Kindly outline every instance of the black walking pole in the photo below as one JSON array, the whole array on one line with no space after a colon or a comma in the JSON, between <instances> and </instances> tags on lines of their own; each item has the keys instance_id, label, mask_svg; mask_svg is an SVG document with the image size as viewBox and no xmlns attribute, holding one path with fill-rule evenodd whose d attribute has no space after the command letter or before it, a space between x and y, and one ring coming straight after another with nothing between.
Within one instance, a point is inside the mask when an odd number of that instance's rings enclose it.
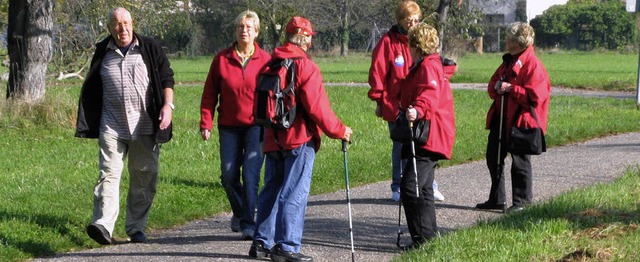
<instances>
[{"instance_id":1,"label":"black walking pole","mask_svg":"<svg viewBox=\"0 0 640 262\"><path fill-rule=\"evenodd\" d=\"M343 140L342 141L342 147L344 163L345 173L345 182L347 202L348 206L349 226L351 246L351 257L352 262L355 262L355 253L353 236L352 217L350 198L349 183L348 165L347 156L347 141Z\"/></svg>"},{"instance_id":2,"label":"black walking pole","mask_svg":"<svg viewBox=\"0 0 640 262\"><path fill-rule=\"evenodd\" d=\"M501 94L500 118L498 140L497 161L497 168L496 172L499 180L502 179L503 173L503 167L501 167L501 149L502 145L503 133L502 129L503 129L504 107L504 94ZM502 212L505 213L506 211L506 205L504 205Z\"/></svg>"},{"instance_id":3,"label":"black walking pole","mask_svg":"<svg viewBox=\"0 0 640 262\"><path fill-rule=\"evenodd\" d=\"M410 137L411 145L412 160L413 170L415 175L416 193L416 197L420 198L419 197L419 193L418 178L416 162L416 155L415 144L413 138L414 137L413 130L413 121L410 121L409 124L410 129L411 133L411 139Z\"/></svg>"},{"instance_id":4,"label":"black walking pole","mask_svg":"<svg viewBox=\"0 0 640 262\"><path fill-rule=\"evenodd\" d=\"M401 225L402 204L402 197L400 197L400 199L398 202L398 229L396 246L399 248L402 246L400 244L401 236L403 233ZM402 159L400 162L400 167L401 177L402 177L404 169L403 170Z\"/></svg>"}]
</instances>

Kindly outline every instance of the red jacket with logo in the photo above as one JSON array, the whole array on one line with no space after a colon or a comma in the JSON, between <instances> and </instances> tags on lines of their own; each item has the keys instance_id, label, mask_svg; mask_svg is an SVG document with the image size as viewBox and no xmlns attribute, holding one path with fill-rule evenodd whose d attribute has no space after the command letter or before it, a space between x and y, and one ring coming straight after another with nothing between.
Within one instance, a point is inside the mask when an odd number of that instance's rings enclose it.
<instances>
[{"instance_id":1,"label":"red jacket with logo","mask_svg":"<svg viewBox=\"0 0 640 262\"><path fill-rule=\"evenodd\" d=\"M368 93L369 98L377 103L382 109L382 118L387 121L395 121L399 111L398 107L400 87L397 83L406 76L412 63L411 55L407 43L408 39L407 35L400 33L398 25L394 25L380 40L372 53L372 60L369 72L369 81L370 89Z\"/></svg>"},{"instance_id":2,"label":"red jacket with logo","mask_svg":"<svg viewBox=\"0 0 640 262\"><path fill-rule=\"evenodd\" d=\"M313 139L316 151L320 149L321 135L324 133L331 138L338 139L342 138L346 132L346 128L331 109L329 100L322 82L322 76L319 67L308 56L305 51L293 44L287 43L276 48L272 55L274 59L284 59L293 58L295 67L295 86L297 110L296 118L290 128L282 130L276 130L269 128L265 128L265 134L263 148L264 153L280 150L288 150L296 148ZM274 135L278 136L277 143Z\"/></svg>"},{"instance_id":3,"label":"red jacket with logo","mask_svg":"<svg viewBox=\"0 0 640 262\"><path fill-rule=\"evenodd\" d=\"M526 50L519 54L514 56L506 53L503 57L503 62L494 73L489 82L488 89L488 94L494 101L488 112L486 122L486 128L489 129L494 116L499 118L499 113L501 100L500 96L494 89L495 84L500 81L512 83L513 89L505 95L504 122L504 130L510 130L518 109L520 108L521 113L517 119L516 126L521 127L533 128L538 126L530 111L530 104L534 107L541 129L546 133L548 118L548 112L551 89L550 79L545 68L539 59L535 55L533 46L529 46ZM506 132L508 141L509 132Z\"/></svg>"},{"instance_id":4,"label":"red jacket with logo","mask_svg":"<svg viewBox=\"0 0 640 262\"><path fill-rule=\"evenodd\" d=\"M403 88L400 94L401 98L400 104L402 109L406 111L410 104L415 108L418 114L418 119L430 120L430 129L428 139L426 144L421 146L421 148L439 155L446 159L451 159L456 134L453 94L448 80L456 66L447 66L447 76L445 74L440 54L433 54L424 57L421 61L417 61L416 65L412 67L407 76L401 83Z\"/></svg>"},{"instance_id":5,"label":"red jacket with logo","mask_svg":"<svg viewBox=\"0 0 640 262\"><path fill-rule=\"evenodd\" d=\"M244 69L235 50L236 42L230 47L223 50L216 55L213 60L205 83L201 101L201 105L200 110L201 114L200 129L212 130L215 106L219 103L218 110L218 125L223 126L232 126L237 127L253 125L254 120L253 113L253 103L258 74L263 66L270 60L271 56L254 43L254 53Z\"/></svg>"}]
</instances>

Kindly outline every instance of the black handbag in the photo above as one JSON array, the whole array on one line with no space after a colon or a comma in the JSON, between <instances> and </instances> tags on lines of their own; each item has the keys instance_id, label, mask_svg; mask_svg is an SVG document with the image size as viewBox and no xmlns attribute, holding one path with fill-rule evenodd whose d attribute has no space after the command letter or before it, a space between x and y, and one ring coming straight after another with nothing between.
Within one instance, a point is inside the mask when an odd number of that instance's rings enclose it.
<instances>
[{"instance_id":1,"label":"black handbag","mask_svg":"<svg viewBox=\"0 0 640 262\"><path fill-rule=\"evenodd\" d=\"M536 128L520 128L515 125L520 112L520 108L518 112L514 117L514 121L510 131L510 138L509 150L512 154L521 155L539 155L543 152L546 152L546 143L544 134L542 130L539 126L538 119L533 106L531 106L531 112L536 122L537 126Z\"/></svg>"},{"instance_id":2,"label":"black handbag","mask_svg":"<svg viewBox=\"0 0 640 262\"><path fill-rule=\"evenodd\" d=\"M390 131L390 138L394 141L399 142L405 144L410 143L412 140L419 145L423 145L427 143L428 138L430 129L430 120L417 120L413 122L413 131L409 127L409 122L406 117L405 111L401 111L396 118L394 127Z\"/></svg>"}]
</instances>

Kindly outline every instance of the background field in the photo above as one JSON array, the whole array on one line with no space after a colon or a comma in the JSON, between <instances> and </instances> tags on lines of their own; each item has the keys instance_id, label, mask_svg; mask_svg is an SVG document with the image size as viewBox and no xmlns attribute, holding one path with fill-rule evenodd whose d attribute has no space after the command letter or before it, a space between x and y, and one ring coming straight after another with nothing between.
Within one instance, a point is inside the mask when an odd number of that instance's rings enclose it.
<instances>
[{"instance_id":1,"label":"background field","mask_svg":"<svg viewBox=\"0 0 640 262\"><path fill-rule=\"evenodd\" d=\"M626 54L611 52L555 52L542 50L537 53L549 73L552 85L572 88L606 90L635 91L638 71L638 54ZM342 82L357 82L366 83L368 79L368 72L370 64L370 53L354 53L347 57L313 57L320 67L322 71L324 81L337 83ZM500 63L502 54L498 53L489 53L487 54L469 54L454 59L458 62L458 70L451 80L454 83L486 83ZM172 60L172 64L176 70L176 80L183 83L204 82L212 57L200 57L193 59Z\"/></svg>"},{"instance_id":2,"label":"background field","mask_svg":"<svg viewBox=\"0 0 640 262\"><path fill-rule=\"evenodd\" d=\"M84 233L84 227L90 221L93 185L97 177L98 141L73 138L75 110L79 90L78 85L70 82L48 88L47 100L41 105L27 107L0 100L0 201L0 260L18 260L96 246ZM173 60L173 66L181 83L176 88L176 110L174 114L175 139L163 146L159 190L149 222L150 230L175 226L191 220L229 211L228 203L220 185L217 130L213 134L214 140L203 142L198 133L199 107L202 81L208 70L209 58L202 58L194 60ZM367 88L359 87L334 86L326 88L333 108L341 119L354 130L349 163L352 186L388 180L390 142L386 124L373 115L374 105L366 96ZM632 100L584 98L556 96L551 101L548 145L553 146L611 134L640 130L640 114ZM483 158L487 132L483 128L486 111L491 101L483 91L455 90L454 94L456 110L457 134L453 160L440 162L445 166ZM312 194L341 190L344 186L342 159L339 141L325 138L315 164ZM368 61L366 55L346 61L329 58L317 58L326 79L341 82L353 82L366 76ZM499 62L499 56L486 55L472 63L478 76L491 74ZM115 237L126 237L122 217L116 226ZM461 62L460 77L475 71ZM125 173L121 192L126 192L128 177ZM565 64L561 71L571 71L575 65ZM603 54L599 59L619 57L613 54ZM591 69L595 75L606 70ZM490 64L483 69L480 63ZM125 193L121 194L124 207Z\"/></svg>"}]
</instances>

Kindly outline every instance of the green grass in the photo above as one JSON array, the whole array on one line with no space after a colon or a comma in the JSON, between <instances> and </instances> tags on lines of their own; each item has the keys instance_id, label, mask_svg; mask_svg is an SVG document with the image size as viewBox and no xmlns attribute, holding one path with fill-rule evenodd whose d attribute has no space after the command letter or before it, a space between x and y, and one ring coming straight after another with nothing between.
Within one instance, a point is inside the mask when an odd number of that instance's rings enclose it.
<instances>
[{"instance_id":1,"label":"green grass","mask_svg":"<svg viewBox=\"0 0 640 262\"><path fill-rule=\"evenodd\" d=\"M549 73L552 85L573 88L601 90L635 91L638 72L638 55L609 52L560 52L536 51ZM341 83L368 83L368 72L371 61L370 53L352 53L347 57L329 57L321 56L311 58L320 66L324 82ZM455 83L486 83L501 62L502 53L470 54L456 58L459 66L451 81ZM175 79L178 84L196 84L202 86L208 73L213 55L190 58L170 59L175 73ZM68 79L58 83L68 85L81 84L79 79Z\"/></svg>"},{"instance_id":2,"label":"green grass","mask_svg":"<svg viewBox=\"0 0 640 262\"><path fill-rule=\"evenodd\" d=\"M605 90L614 90L631 91L636 90L636 84L638 72L638 55L609 52L596 53L592 52L555 52L537 51L537 55L541 59L550 77L553 86L561 86L575 88ZM459 65L458 71L452 78L451 82L470 83L482 83L487 82L501 61L501 54L495 53L488 54L468 54L458 59Z\"/></svg>"},{"instance_id":3,"label":"green grass","mask_svg":"<svg viewBox=\"0 0 640 262\"><path fill-rule=\"evenodd\" d=\"M609 52L560 52L536 51L549 73L552 85L573 88L605 90L635 91L638 72L638 55ZM366 83L368 79L368 72L371 62L370 53L353 53L346 57L312 57L321 68L324 81L336 83L347 82ZM486 83L501 62L502 53L473 54L471 53L456 59L459 66L451 81L455 83ZM196 59L176 59L171 61L176 73L176 81L183 83L204 82L209 69L212 57L201 57Z\"/></svg>"},{"instance_id":4,"label":"green grass","mask_svg":"<svg viewBox=\"0 0 640 262\"><path fill-rule=\"evenodd\" d=\"M565 193L544 203L535 205L521 212L510 214L496 221L484 221L471 228L463 229L436 239L416 251L404 253L393 261L639 261L640 231L639 225L640 221L640 171L639 166L630 170L621 178L610 184L602 184Z\"/></svg>"},{"instance_id":5,"label":"green grass","mask_svg":"<svg viewBox=\"0 0 640 262\"><path fill-rule=\"evenodd\" d=\"M47 100L44 105L20 110L17 106L0 99L0 147L2 154L0 161L0 260L20 260L97 246L84 234L84 228L90 220L92 209L92 189L98 174L97 169L98 152L97 141L74 138L73 118L78 94L78 87L51 87L47 93ZM168 228L193 220L230 210L219 180L218 139L203 142L198 134L200 85L176 86L176 110L174 114L175 139L163 146L161 157L161 172L158 193L148 224L151 229ZM388 180L388 169L390 145L386 123L374 116L374 104L366 96L367 88L341 87L327 87L333 109L341 119L354 130L353 141L350 147L350 178L353 186ZM640 130L640 111L635 109L635 101L629 100L564 97L552 97L547 143L551 146L612 134ZM441 161L446 166L483 158L487 132L483 129L485 115L490 103L485 92L469 90L455 90L454 94L457 120L457 137L452 161ZM315 163L312 194L337 191L343 188L342 154L339 141L325 138ZM124 219L120 218L116 226L115 237L124 238ZM128 175L124 175L121 192L123 208ZM37 112L34 117L24 117L24 111Z\"/></svg>"}]
</instances>

